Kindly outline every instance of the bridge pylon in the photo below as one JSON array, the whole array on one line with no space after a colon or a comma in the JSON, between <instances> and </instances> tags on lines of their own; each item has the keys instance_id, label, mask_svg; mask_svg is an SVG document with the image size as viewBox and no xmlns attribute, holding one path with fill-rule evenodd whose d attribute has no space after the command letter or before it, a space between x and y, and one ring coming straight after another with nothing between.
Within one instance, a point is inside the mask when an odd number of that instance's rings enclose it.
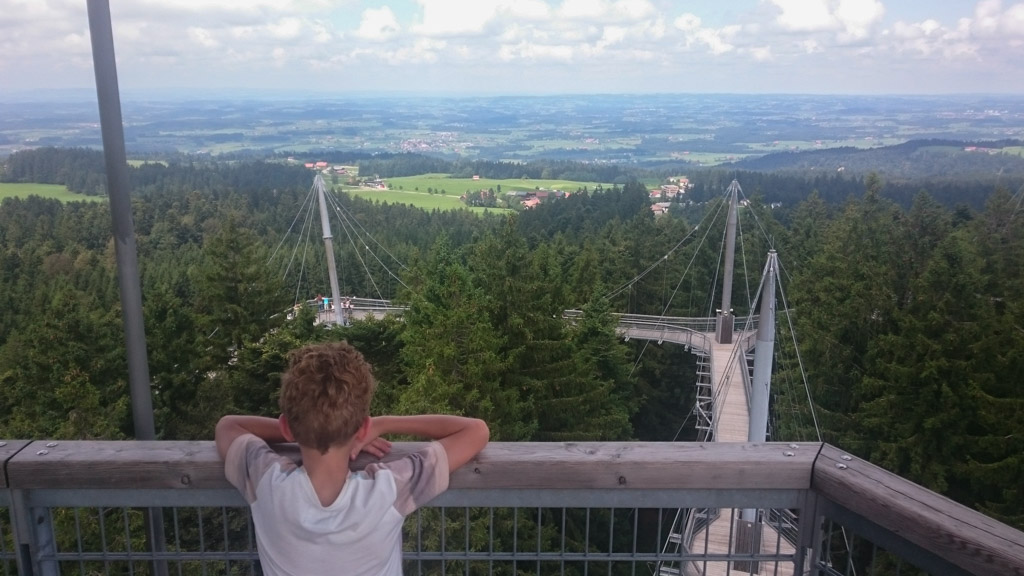
<instances>
[{"instance_id":1,"label":"bridge pylon","mask_svg":"<svg viewBox=\"0 0 1024 576\"><path fill-rule=\"evenodd\" d=\"M716 321L716 341L720 344L731 344L733 340L734 324L734 317L731 303L732 285L732 279L734 274L735 256L735 251L738 217L738 194L742 191L738 182L734 179L727 190L729 197L729 209L726 229L724 263L722 302L721 307L718 311Z\"/></svg>"}]
</instances>

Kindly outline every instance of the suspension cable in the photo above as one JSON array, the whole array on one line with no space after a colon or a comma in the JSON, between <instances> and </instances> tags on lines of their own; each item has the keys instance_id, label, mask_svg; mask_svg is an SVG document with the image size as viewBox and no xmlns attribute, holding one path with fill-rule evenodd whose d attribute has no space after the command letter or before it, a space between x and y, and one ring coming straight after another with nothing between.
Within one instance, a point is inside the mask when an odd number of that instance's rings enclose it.
<instances>
[{"instance_id":1,"label":"suspension cable","mask_svg":"<svg viewBox=\"0 0 1024 576\"><path fill-rule=\"evenodd\" d=\"M793 344L805 390L818 441L822 442L822 437L820 428L806 373L800 352L796 334L793 326L792 315L788 313L789 308L781 282L778 285L780 295L783 302L783 309L787 311L787 319L790 332L792 336Z\"/></svg>"},{"instance_id":2,"label":"suspension cable","mask_svg":"<svg viewBox=\"0 0 1024 576\"><path fill-rule=\"evenodd\" d=\"M342 224L343 229L357 257L379 298L383 300L384 298L366 263L356 243L356 239L381 266L389 276L394 278L404 287L409 287L395 274L374 254L356 228L358 222L351 214L344 209L337 197L332 194L327 194L332 208ZM383 248L360 224L359 227L374 244ZM407 269L402 263L385 249L389 256L397 262L403 269Z\"/></svg>"},{"instance_id":3,"label":"suspension cable","mask_svg":"<svg viewBox=\"0 0 1024 576\"><path fill-rule=\"evenodd\" d=\"M274 259L278 251L282 246L294 228L296 223L301 215L303 215L306 208L306 203L310 202L314 194L315 187L310 189L291 224L276 247L273 251L268 259L268 264Z\"/></svg>"}]
</instances>

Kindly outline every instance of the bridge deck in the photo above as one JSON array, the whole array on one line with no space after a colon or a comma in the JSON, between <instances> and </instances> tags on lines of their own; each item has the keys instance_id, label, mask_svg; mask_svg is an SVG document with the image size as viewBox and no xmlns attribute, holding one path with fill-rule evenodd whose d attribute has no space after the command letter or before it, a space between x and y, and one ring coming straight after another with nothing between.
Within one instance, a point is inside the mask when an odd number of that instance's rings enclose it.
<instances>
[{"instance_id":1,"label":"bridge deck","mask_svg":"<svg viewBox=\"0 0 1024 576\"><path fill-rule=\"evenodd\" d=\"M685 345L709 355L711 364L714 442L748 442L749 420L749 406L742 371L747 369L746 353L754 343L755 331L739 331L734 334L733 343L721 344L715 342L715 333L699 331L669 323L647 326L623 322L619 327L619 333L625 337ZM736 539L735 521L738 511L724 510L707 528L694 535L692 549L706 553L729 554ZM728 562L710 562L685 566L684 574L711 576L749 573ZM793 554L793 547L769 525L761 524L761 550L770 553ZM789 576L793 574L793 565L784 563L764 562L759 565L756 573Z\"/></svg>"},{"instance_id":2,"label":"bridge deck","mask_svg":"<svg viewBox=\"0 0 1024 576\"><path fill-rule=\"evenodd\" d=\"M713 521L706 532L703 530L696 534L691 547L692 551L701 554L725 554L732 553L734 549L733 543L736 539L736 530L733 517L729 510L722 510L721 515ZM791 576L795 573L793 564L788 562L768 561L759 563L756 571L742 570L734 563L721 561L714 562L690 563L686 575L715 576L744 576L750 574L777 576ZM767 524L761 524L761 542L760 553L779 556L795 554L795 549L787 540L783 539L773 527Z\"/></svg>"},{"instance_id":3,"label":"bridge deck","mask_svg":"<svg viewBox=\"0 0 1024 576\"><path fill-rule=\"evenodd\" d=\"M715 432L715 442L747 442L749 429L748 402L740 370L746 367L745 350L738 350L736 344L721 344L713 342L711 348L711 361L714 416L713 425ZM740 337L736 342L743 341Z\"/></svg>"}]
</instances>

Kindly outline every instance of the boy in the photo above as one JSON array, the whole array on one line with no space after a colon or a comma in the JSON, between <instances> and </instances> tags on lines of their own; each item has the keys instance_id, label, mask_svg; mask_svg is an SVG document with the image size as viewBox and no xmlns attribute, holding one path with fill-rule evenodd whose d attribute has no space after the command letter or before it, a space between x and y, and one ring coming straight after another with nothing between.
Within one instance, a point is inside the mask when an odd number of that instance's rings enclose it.
<instances>
[{"instance_id":1,"label":"boy","mask_svg":"<svg viewBox=\"0 0 1024 576\"><path fill-rule=\"evenodd\" d=\"M289 354L289 368L282 377L279 419L251 416L224 416L216 426L216 443L228 480L240 490L251 507L263 574L304 576L330 574L401 575L401 530L404 517L446 489L450 472L465 464L486 445L490 433L483 420L443 415L369 417L369 409L374 387L370 366L346 341L305 346ZM414 435L436 440L422 450L394 462L369 464L364 472L350 473L349 464L362 450L379 458L390 450L391 443L379 437L386 434ZM298 442L301 454L301 466L269 449L268 443Z\"/></svg>"}]
</instances>

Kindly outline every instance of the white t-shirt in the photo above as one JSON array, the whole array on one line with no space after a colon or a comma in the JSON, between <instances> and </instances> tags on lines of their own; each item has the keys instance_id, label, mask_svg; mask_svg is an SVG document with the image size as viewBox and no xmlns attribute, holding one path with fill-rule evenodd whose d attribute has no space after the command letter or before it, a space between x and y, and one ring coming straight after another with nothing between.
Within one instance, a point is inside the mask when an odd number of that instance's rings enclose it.
<instances>
[{"instance_id":1,"label":"white t-shirt","mask_svg":"<svg viewBox=\"0 0 1024 576\"><path fill-rule=\"evenodd\" d=\"M243 495L251 507L260 559L264 574L268 576L314 576L331 574L358 575L402 575L401 531L404 517L448 488L448 456L440 444L433 442L420 451L393 462L370 464L364 472L351 473L337 499L329 506L322 506L304 469L288 458L278 455L261 439L251 434L238 437L229 448L225 464L225 476Z\"/></svg>"}]
</instances>

